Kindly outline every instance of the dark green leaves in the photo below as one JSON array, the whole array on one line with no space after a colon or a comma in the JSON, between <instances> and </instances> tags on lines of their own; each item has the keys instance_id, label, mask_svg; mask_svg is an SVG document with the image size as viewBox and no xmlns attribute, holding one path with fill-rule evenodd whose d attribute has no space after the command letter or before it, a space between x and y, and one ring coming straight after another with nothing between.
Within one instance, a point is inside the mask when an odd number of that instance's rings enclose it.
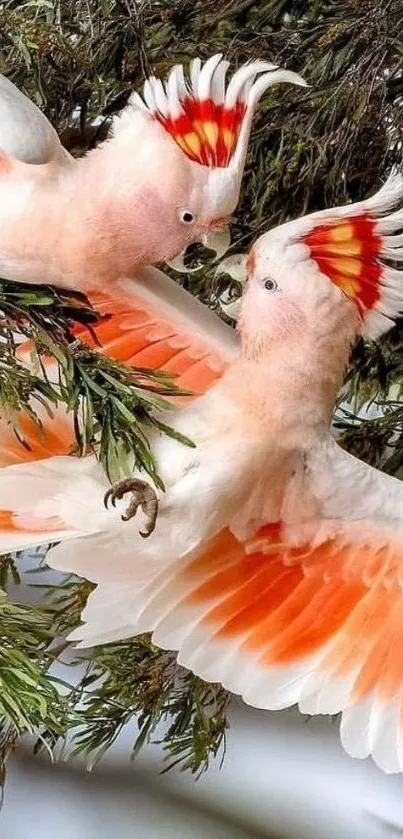
<instances>
[{"instance_id":1,"label":"dark green leaves","mask_svg":"<svg viewBox=\"0 0 403 839\"><path fill-rule=\"evenodd\" d=\"M174 64L220 52L227 53L233 65L258 57L300 72L312 86L307 91L279 85L267 92L257 114L239 205L232 231L236 250L245 251L254 238L272 226L307 212L361 198L374 191L392 164L402 160L398 142L403 132L402 83L402 0L158 0L138 3L133 0L4 1L0 11L0 67L47 112L71 152L79 155L105 136L112 116L124 106L133 87L139 89L149 71L164 76ZM0 599L0 641L1 715L0 747L5 755L22 731L33 731L50 747L71 728L76 734L74 748L94 763L112 743L126 721L139 719L139 735L133 746L133 756L145 741L155 738L158 723L165 722L164 746L168 765L179 761L181 766L199 773L225 744L227 694L177 669L172 655L154 648L146 637L97 649L80 686L59 688L48 672L53 657L61 659L64 645L50 654L50 639L68 632L77 622L92 584L71 579L47 590L49 609L22 607ZM171 433L165 398L174 394L174 383L160 374L126 368L73 341L72 324L81 322L90 329L98 317L82 296L43 287L0 283L0 411L17 429L20 410L35 418L39 409L51 412L61 403L73 411L77 451L96 451L111 477L126 473L134 460L160 485L148 439L150 433ZM342 396L353 399L351 411L338 422L344 444L352 451L401 477L403 472L403 411L400 399L403 382L402 327L377 346L357 347ZM218 284L211 269L185 277L186 288L210 306ZM15 354L15 332L34 341L34 366L23 367ZM361 421L356 414L368 399L389 404L384 417ZM55 380L49 381L40 373L43 352L52 354L59 370ZM0 565L0 587L16 580L16 566L7 557Z\"/></svg>"},{"instance_id":2,"label":"dark green leaves","mask_svg":"<svg viewBox=\"0 0 403 839\"><path fill-rule=\"evenodd\" d=\"M226 714L228 695L220 686L206 684L196 677L176 666L174 655L153 646L147 636L141 636L132 640L95 649L93 660L80 686L82 707L77 722L77 733L74 740L74 753L85 753L91 768L115 740L124 724L134 719L138 725L138 734L133 743L132 758L146 742L155 742L157 728L165 730L161 743L166 754L166 770L176 765L197 774L208 768L209 760L225 748Z\"/></svg>"},{"instance_id":3,"label":"dark green leaves","mask_svg":"<svg viewBox=\"0 0 403 839\"><path fill-rule=\"evenodd\" d=\"M169 434L188 446L193 443L172 430L160 416L171 407L165 397L181 395L169 375L140 368L132 368L108 358L98 351L90 349L74 338L73 327L78 324L91 328L100 318L83 295L54 289L50 287L38 287L0 282L0 335L4 340L0 345L0 415L7 417L24 445L24 438L19 426L19 412L23 411L39 423L38 402L50 415L57 405L64 404L73 415L77 451L81 455L94 450L112 481L130 472L134 463L150 475L156 484L162 488L162 483L157 473L146 431ZM32 363L29 368L17 356L17 336L28 338L32 343ZM48 376L43 360L46 356L55 359L58 375Z\"/></svg>"}]
</instances>

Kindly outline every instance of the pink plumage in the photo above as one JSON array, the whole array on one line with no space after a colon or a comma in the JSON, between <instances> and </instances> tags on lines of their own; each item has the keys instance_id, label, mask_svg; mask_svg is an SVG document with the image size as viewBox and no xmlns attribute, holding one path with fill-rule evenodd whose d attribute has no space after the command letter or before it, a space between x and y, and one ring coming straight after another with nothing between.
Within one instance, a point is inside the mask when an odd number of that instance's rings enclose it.
<instances>
[{"instance_id":1,"label":"pink plumage","mask_svg":"<svg viewBox=\"0 0 403 839\"><path fill-rule=\"evenodd\" d=\"M36 457L31 460L3 425L0 485L0 550L4 552L60 540L47 556L52 567L86 577L97 584L82 615L84 623L69 637L87 647L150 631L156 644L178 651L178 660L206 680L221 682L255 707L275 709L298 703L303 713L342 713L341 739L348 752L357 757L371 756L387 772L403 771L403 618L403 483L356 460L339 448L330 433L332 411L352 342L361 332L372 338L389 329L403 309L403 278L402 265L403 178L393 174L378 194L363 202L313 214L270 231L259 238L248 261L249 275L239 323L240 345L230 328L161 273L150 269L119 289L122 297L97 301L115 312L98 331L104 350L135 364L141 356L150 365L178 371L179 381L199 391L199 396L173 413L171 424L197 444L191 449L171 438L155 436L151 442L167 492L157 491L160 508L154 529L146 540L138 532L150 523L141 513L127 521L120 519L127 505L125 489L116 495L117 507L106 510L102 502L109 483L95 459L66 456L69 450L68 416L45 419L43 435L28 428ZM136 472L126 488L136 494L141 476ZM361 292L370 283L371 295Z\"/></svg>"},{"instance_id":2,"label":"pink plumage","mask_svg":"<svg viewBox=\"0 0 403 839\"><path fill-rule=\"evenodd\" d=\"M226 221L236 207L254 110L263 91L276 82L305 83L297 74L277 69L266 62L253 62L238 69L225 91L225 72L228 65L219 54L202 65L198 60L192 65L192 81L185 82L183 67L174 67L166 82L152 78L145 82L143 99L135 93L120 116L115 119L110 138L79 160L74 160L62 148L55 132L41 112L4 77L0 77L0 274L5 279L36 283L49 283L79 289L104 289L121 277L132 277L140 266L171 259L190 242L204 237ZM207 118L208 104L214 100L215 114L232 112L240 114L233 132ZM177 126L186 119L187 132L181 133ZM220 150L223 143L228 148L224 159ZM232 106L225 106L229 95Z\"/></svg>"}]
</instances>

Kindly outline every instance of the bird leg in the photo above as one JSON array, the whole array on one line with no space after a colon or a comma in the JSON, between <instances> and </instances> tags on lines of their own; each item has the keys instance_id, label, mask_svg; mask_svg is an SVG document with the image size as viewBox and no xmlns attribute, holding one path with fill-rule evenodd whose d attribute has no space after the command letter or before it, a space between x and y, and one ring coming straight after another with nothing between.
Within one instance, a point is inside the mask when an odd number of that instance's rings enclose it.
<instances>
[{"instance_id":1,"label":"bird leg","mask_svg":"<svg viewBox=\"0 0 403 839\"><path fill-rule=\"evenodd\" d=\"M124 515L121 516L123 521L127 521L135 516L139 507L140 507L147 517L146 528L144 532L138 531L144 539L151 535L155 528L158 511L158 498L153 488L145 481L134 478L125 478L115 482L111 488L105 493L104 500L104 504L107 510L110 500L113 507L116 507L116 501L122 499L126 493L132 492L132 496Z\"/></svg>"}]
</instances>

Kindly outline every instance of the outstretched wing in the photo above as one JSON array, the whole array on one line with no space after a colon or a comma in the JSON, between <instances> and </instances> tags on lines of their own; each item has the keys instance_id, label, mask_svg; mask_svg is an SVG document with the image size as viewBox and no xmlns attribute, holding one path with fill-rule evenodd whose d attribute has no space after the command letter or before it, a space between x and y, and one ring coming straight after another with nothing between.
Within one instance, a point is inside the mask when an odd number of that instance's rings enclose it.
<instances>
[{"instance_id":1,"label":"outstretched wing","mask_svg":"<svg viewBox=\"0 0 403 839\"><path fill-rule=\"evenodd\" d=\"M9 79L0 74L0 150L19 161L32 164L44 164L54 161L68 161L69 155L62 147L56 132L40 109L22 93Z\"/></svg>"},{"instance_id":2,"label":"outstretched wing","mask_svg":"<svg viewBox=\"0 0 403 839\"><path fill-rule=\"evenodd\" d=\"M238 340L233 330L225 324L211 311L162 272L153 268L147 268L138 272L135 280L120 281L118 292L114 294L93 296L92 301L97 310L110 316L106 322L94 328L102 350L110 356L138 367L163 370L176 376L175 382L179 387L191 390L196 396L204 393L222 374L227 365L236 357L239 351ZM83 329L77 333L86 343L90 343L88 333Z\"/></svg>"},{"instance_id":3,"label":"outstretched wing","mask_svg":"<svg viewBox=\"0 0 403 839\"><path fill-rule=\"evenodd\" d=\"M90 333L83 328L77 330L77 337L110 356L134 366L167 371L175 376L174 381L179 387L199 396L219 379L227 366L239 352L238 340L233 330L222 322L216 315L160 271L151 267L138 272L136 280L123 281L111 295L96 295L92 300L95 307L109 317L95 328L97 343L92 339ZM14 463L70 453L74 444L74 435L71 417L61 408L50 419L40 405L34 405L42 421L42 428L22 414L18 421L21 433L27 447L22 446L10 425L3 419L0 423L0 466L6 466ZM20 348L20 357L30 364L30 345L24 343ZM47 366L51 378L54 361L49 359ZM184 397L175 400L182 405Z\"/></svg>"},{"instance_id":4,"label":"outstretched wing","mask_svg":"<svg viewBox=\"0 0 403 839\"><path fill-rule=\"evenodd\" d=\"M362 758L371 754L378 765L389 773L403 770L403 484L361 463L330 443L328 455L322 449L308 460L308 479L322 505L322 519L318 521L314 537L303 544L291 546L281 524L265 526L252 541L242 546L227 530L219 534L203 551L181 560L162 571L145 589L134 597L120 589L119 629L101 621L112 601L113 591L101 586L91 597L83 616L88 623L73 633L73 639L85 639L85 645L102 639L102 631L112 630L106 641L120 636L123 624L127 635L153 630L153 640L161 647L178 650L178 661L208 681L219 682L257 708L278 709L298 703L303 714L342 714L341 735L344 747L353 756Z\"/></svg>"}]
</instances>

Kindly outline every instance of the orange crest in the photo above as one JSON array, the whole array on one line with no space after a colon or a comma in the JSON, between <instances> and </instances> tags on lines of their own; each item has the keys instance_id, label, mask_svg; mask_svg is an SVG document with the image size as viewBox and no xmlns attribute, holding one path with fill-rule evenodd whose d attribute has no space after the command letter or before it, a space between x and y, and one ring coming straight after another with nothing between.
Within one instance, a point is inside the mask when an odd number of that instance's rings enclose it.
<instances>
[{"instance_id":1,"label":"orange crest","mask_svg":"<svg viewBox=\"0 0 403 839\"><path fill-rule=\"evenodd\" d=\"M375 306L381 296L380 281L383 266L377 261L380 254L382 241L376 230L377 224L367 213L348 219L338 220L317 226L304 239L311 252L311 257L317 264L321 272L340 288L357 306L361 315Z\"/></svg>"}]
</instances>

